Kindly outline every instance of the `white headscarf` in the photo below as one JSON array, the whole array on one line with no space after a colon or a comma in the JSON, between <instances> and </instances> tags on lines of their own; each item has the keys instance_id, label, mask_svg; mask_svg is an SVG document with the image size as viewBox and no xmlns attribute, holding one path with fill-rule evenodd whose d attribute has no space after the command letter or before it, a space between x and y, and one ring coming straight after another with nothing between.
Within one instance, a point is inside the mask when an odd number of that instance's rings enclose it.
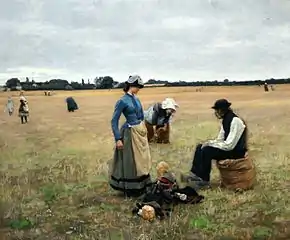
<instances>
[{"instance_id":1,"label":"white headscarf","mask_svg":"<svg viewBox=\"0 0 290 240\"><path fill-rule=\"evenodd\" d=\"M135 82L137 82L139 85L144 86L144 82L143 81L139 75L132 75L132 77L131 75L127 81L130 85L131 84Z\"/></svg>"},{"instance_id":2,"label":"white headscarf","mask_svg":"<svg viewBox=\"0 0 290 240\"><path fill-rule=\"evenodd\" d=\"M173 98L167 98L162 102L162 106L160 106L164 109L170 109L177 110L175 109L180 107L179 106L175 101Z\"/></svg>"},{"instance_id":3,"label":"white headscarf","mask_svg":"<svg viewBox=\"0 0 290 240\"><path fill-rule=\"evenodd\" d=\"M20 102L21 100L27 102L26 98L24 96L20 96Z\"/></svg>"}]
</instances>

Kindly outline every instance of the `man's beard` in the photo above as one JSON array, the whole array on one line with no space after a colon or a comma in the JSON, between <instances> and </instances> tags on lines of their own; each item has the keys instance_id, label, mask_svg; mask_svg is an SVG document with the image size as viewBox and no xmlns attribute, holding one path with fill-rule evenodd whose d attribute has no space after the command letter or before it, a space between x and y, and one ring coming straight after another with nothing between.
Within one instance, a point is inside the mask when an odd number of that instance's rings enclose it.
<instances>
[{"instance_id":1,"label":"man's beard","mask_svg":"<svg viewBox=\"0 0 290 240\"><path fill-rule=\"evenodd\" d=\"M222 116L219 114L215 112L215 116L219 119L222 119Z\"/></svg>"}]
</instances>

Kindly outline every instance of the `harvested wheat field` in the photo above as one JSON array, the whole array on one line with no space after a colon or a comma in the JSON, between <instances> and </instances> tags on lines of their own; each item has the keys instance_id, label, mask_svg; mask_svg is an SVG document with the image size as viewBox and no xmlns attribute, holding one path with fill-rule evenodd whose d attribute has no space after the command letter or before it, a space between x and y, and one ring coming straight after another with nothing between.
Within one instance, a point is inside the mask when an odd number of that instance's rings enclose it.
<instances>
[{"instance_id":1,"label":"harvested wheat field","mask_svg":"<svg viewBox=\"0 0 290 240\"><path fill-rule=\"evenodd\" d=\"M107 186L107 163L112 157L114 144L110 126L110 122L115 102L122 94L122 90L102 91L56 92L52 97L44 96L43 92L25 92L30 105L30 117L28 125L21 125L16 111L12 117L2 111L0 118L0 179L0 239L71 239L75 240L84 239L141 239L194 240L207 239L290 239L290 163L289 86L281 85L273 92L265 92L259 87L205 87L202 92L196 92L196 88L150 88L141 90L139 96L144 106L167 97L174 97L180 106L173 123L170 145L151 145L154 166L151 173L155 176L155 166L160 161L167 161L176 173L189 170L195 146L199 141L217 137L220 123L215 118L210 107L217 98L227 98L233 103L233 107L247 122L250 133L250 156L254 159L258 174L258 182L254 189L243 193L236 193L220 189L214 185L212 189L199 192L205 196L205 201L199 205L184 205L176 207L170 219L148 223L130 213L135 201L121 198ZM66 109L65 98L70 95L74 97L80 108L77 112L68 113ZM219 179L218 170L213 166L212 183L218 183ZM0 93L0 105L4 106L8 93ZM14 92L15 100L18 109L18 93Z\"/></svg>"}]
</instances>

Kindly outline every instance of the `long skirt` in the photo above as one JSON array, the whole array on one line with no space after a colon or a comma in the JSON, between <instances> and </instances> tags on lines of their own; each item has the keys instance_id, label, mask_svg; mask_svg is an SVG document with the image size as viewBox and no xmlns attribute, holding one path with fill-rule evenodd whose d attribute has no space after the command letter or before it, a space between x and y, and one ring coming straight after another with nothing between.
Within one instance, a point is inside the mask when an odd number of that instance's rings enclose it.
<instances>
[{"instance_id":1,"label":"long skirt","mask_svg":"<svg viewBox=\"0 0 290 240\"><path fill-rule=\"evenodd\" d=\"M68 97L66 100L67 104L67 110L70 112L74 112L72 111L78 110L78 106L74 99L72 97Z\"/></svg>"},{"instance_id":2,"label":"long skirt","mask_svg":"<svg viewBox=\"0 0 290 240\"><path fill-rule=\"evenodd\" d=\"M14 110L14 108L8 107L7 107L5 111L7 110L10 116L13 114Z\"/></svg>"},{"instance_id":3,"label":"long skirt","mask_svg":"<svg viewBox=\"0 0 290 240\"><path fill-rule=\"evenodd\" d=\"M19 111L19 112L18 116L21 117L28 117L29 116L29 112L27 111Z\"/></svg>"},{"instance_id":4,"label":"long skirt","mask_svg":"<svg viewBox=\"0 0 290 240\"><path fill-rule=\"evenodd\" d=\"M152 165L149 145L147 139L147 132L145 127L143 123L143 132L145 128L145 134L142 136L135 136L139 133L133 128L126 128L121 130L123 141L123 149L121 150L115 149L114 156L112 163L110 167L110 178L109 183L112 188L119 191L123 192L125 196L132 197L137 197L141 195L150 187L152 183L150 175L151 163Z\"/></svg>"}]
</instances>

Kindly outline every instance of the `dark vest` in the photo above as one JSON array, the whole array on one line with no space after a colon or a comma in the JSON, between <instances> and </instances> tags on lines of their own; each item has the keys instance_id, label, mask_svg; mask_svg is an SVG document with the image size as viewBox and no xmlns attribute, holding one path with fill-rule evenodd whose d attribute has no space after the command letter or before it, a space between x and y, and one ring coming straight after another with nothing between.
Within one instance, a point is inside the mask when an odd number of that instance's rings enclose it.
<instances>
[{"instance_id":1,"label":"dark vest","mask_svg":"<svg viewBox=\"0 0 290 240\"><path fill-rule=\"evenodd\" d=\"M230 132L231 123L234 117L238 117L236 114L231 111L227 112L229 113L226 113L224 117L223 116L222 125L225 133L224 135L224 139L225 141ZM247 126L244 130L244 131L233 151L239 153L245 153L247 150Z\"/></svg>"}]
</instances>

